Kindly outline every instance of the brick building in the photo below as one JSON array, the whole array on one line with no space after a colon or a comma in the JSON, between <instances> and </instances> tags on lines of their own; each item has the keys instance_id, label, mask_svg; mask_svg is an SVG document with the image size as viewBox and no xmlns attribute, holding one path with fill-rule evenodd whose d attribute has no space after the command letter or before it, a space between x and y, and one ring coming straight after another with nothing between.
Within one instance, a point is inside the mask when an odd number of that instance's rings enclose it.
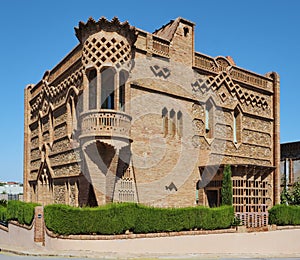
<instances>
[{"instance_id":1,"label":"brick building","mask_svg":"<svg viewBox=\"0 0 300 260\"><path fill-rule=\"evenodd\" d=\"M71 52L50 71L46 71L41 81L34 85L27 85L25 92L24 196L26 201L36 201L44 204L63 203L76 206L89 205L100 205L111 202L134 201L150 205L165 207L175 207L199 205L215 206L221 203L220 192L224 165L231 164L233 176L233 200L236 212L246 223L265 224L267 208L279 202L280 178L279 107L279 76L275 73L260 75L238 67L231 57L211 57L194 51L194 23L182 18L177 18L152 33L131 26L126 22L122 23L116 18L109 21L102 17L98 22L90 18L87 23L80 22L75 30L79 43Z\"/></svg>"},{"instance_id":2,"label":"brick building","mask_svg":"<svg viewBox=\"0 0 300 260\"><path fill-rule=\"evenodd\" d=\"M300 142L291 142L289 143L285 143L281 144L281 161L280 165L281 179L281 186L283 187L284 184L291 186L297 181L300 181Z\"/></svg>"}]
</instances>

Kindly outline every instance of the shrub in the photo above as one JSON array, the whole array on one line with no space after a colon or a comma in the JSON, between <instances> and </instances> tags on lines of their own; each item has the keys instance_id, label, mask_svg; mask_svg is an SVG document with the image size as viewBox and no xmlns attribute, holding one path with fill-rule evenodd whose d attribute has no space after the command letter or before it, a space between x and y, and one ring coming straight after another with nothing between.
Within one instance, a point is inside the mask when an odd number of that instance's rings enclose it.
<instances>
[{"instance_id":1,"label":"shrub","mask_svg":"<svg viewBox=\"0 0 300 260\"><path fill-rule=\"evenodd\" d=\"M272 207L269 211L269 222L270 224L283 225L300 225L300 206L292 206L281 204L283 205L276 205Z\"/></svg>"},{"instance_id":2,"label":"shrub","mask_svg":"<svg viewBox=\"0 0 300 260\"><path fill-rule=\"evenodd\" d=\"M2 206L7 207L7 200L3 199L1 199L0 202L0 206Z\"/></svg>"},{"instance_id":3,"label":"shrub","mask_svg":"<svg viewBox=\"0 0 300 260\"><path fill-rule=\"evenodd\" d=\"M227 228L231 225L234 218L234 211L232 206L224 206L212 209L204 207L176 208L162 208L148 207L143 205L131 203L122 203L120 204L109 204L104 206L93 208L76 208L69 206L56 204L45 206L44 211L45 223L48 229L58 234L66 235L73 234L121 234L128 230L137 233L143 233L188 230L196 228L201 229L208 229Z\"/></svg>"},{"instance_id":4,"label":"shrub","mask_svg":"<svg viewBox=\"0 0 300 260\"><path fill-rule=\"evenodd\" d=\"M39 204L33 203L28 203L20 201L16 201L12 200L13 201L9 201L7 205L7 220L13 220L17 221L21 224L31 225L32 221L34 217L34 208Z\"/></svg>"},{"instance_id":5,"label":"shrub","mask_svg":"<svg viewBox=\"0 0 300 260\"><path fill-rule=\"evenodd\" d=\"M7 221L7 208L5 207L0 205L0 221L5 222Z\"/></svg>"},{"instance_id":6,"label":"shrub","mask_svg":"<svg viewBox=\"0 0 300 260\"><path fill-rule=\"evenodd\" d=\"M230 205L230 207L233 203L233 192L231 176L231 167L230 165L226 165L223 172L223 178L221 192L222 205Z\"/></svg>"}]
</instances>

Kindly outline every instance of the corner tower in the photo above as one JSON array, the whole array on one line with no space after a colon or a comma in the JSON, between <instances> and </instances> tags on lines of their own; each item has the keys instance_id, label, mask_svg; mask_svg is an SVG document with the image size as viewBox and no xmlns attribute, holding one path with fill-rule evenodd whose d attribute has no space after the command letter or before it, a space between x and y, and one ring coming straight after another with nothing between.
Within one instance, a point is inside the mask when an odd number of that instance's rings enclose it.
<instances>
[{"instance_id":1,"label":"corner tower","mask_svg":"<svg viewBox=\"0 0 300 260\"><path fill-rule=\"evenodd\" d=\"M82 151L84 163L82 167L84 173L89 181L92 185L96 200L98 205L119 200L119 195L115 194L116 187L129 169L130 165L130 145L131 141L130 134L131 117L128 113L128 109L126 105L128 94L128 88L126 84L132 65L132 61L134 54L132 47L136 39L135 29L126 22L120 23L116 17L110 22L103 17L97 22L91 18L86 23L80 22L78 28L75 28L76 35L82 45L83 85L83 91L79 106L80 122L80 130L78 138ZM127 176L130 186L135 187L132 176ZM135 201L134 190L130 197Z\"/></svg>"}]
</instances>

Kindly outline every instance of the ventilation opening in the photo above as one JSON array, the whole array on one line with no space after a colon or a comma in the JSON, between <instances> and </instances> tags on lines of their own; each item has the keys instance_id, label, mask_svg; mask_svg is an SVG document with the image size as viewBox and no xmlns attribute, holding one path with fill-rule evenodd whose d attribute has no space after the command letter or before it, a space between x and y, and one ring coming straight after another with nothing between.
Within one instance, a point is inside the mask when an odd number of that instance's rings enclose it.
<instances>
[{"instance_id":1,"label":"ventilation opening","mask_svg":"<svg viewBox=\"0 0 300 260\"><path fill-rule=\"evenodd\" d=\"M184 36L187 37L189 33L189 28L187 27L185 27L183 28L184 32Z\"/></svg>"}]
</instances>

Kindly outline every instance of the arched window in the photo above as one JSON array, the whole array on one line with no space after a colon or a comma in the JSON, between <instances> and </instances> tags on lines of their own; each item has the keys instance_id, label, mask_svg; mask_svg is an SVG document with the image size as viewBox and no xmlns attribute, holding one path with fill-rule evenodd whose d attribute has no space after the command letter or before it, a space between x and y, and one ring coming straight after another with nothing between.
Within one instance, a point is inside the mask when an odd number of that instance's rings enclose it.
<instances>
[{"instance_id":1,"label":"arched window","mask_svg":"<svg viewBox=\"0 0 300 260\"><path fill-rule=\"evenodd\" d=\"M167 108L164 107L162 111L162 118L163 132L164 138L168 133L168 112Z\"/></svg>"},{"instance_id":2,"label":"arched window","mask_svg":"<svg viewBox=\"0 0 300 260\"><path fill-rule=\"evenodd\" d=\"M236 143L240 143L241 141L241 130L242 132L241 126L242 122L241 113L239 109L237 107L234 111L233 116L233 142Z\"/></svg>"},{"instance_id":3,"label":"arched window","mask_svg":"<svg viewBox=\"0 0 300 260\"><path fill-rule=\"evenodd\" d=\"M77 128L77 117L76 113L75 102L76 102L74 97L72 96L70 96L69 100L67 103L67 118L68 116L67 124L67 128L68 136L70 139L75 132L76 132Z\"/></svg>"},{"instance_id":4,"label":"arched window","mask_svg":"<svg viewBox=\"0 0 300 260\"><path fill-rule=\"evenodd\" d=\"M170 112L170 132L171 136L175 136L176 128L175 119L176 121L175 116L175 111L172 109Z\"/></svg>"},{"instance_id":5,"label":"arched window","mask_svg":"<svg viewBox=\"0 0 300 260\"><path fill-rule=\"evenodd\" d=\"M101 108L104 109L114 109L114 100L115 80L115 73L113 69L109 68L104 70L101 73Z\"/></svg>"},{"instance_id":6,"label":"arched window","mask_svg":"<svg viewBox=\"0 0 300 260\"><path fill-rule=\"evenodd\" d=\"M206 103L205 110L205 121L206 137L208 138L212 138L213 136L214 118L214 114L213 105L211 101L209 101Z\"/></svg>"},{"instance_id":7,"label":"arched window","mask_svg":"<svg viewBox=\"0 0 300 260\"><path fill-rule=\"evenodd\" d=\"M196 184L196 192L195 196L196 204L199 204L199 194L200 184L200 180L198 180Z\"/></svg>"},{"instance_id":8,"label":"arched window","mask_svg":"<svg viewBox=\"0 0 300 260\"><path fill-rule=\"evenodd\" d=\"M54 119L52 110L50 110L49 113L49 139L51 140L49 140L51 144L51 146L54 140Z\"/></svg>"},{"instance_id":9,"label":"arched window","mask_svg":"<svg viewBox=\"0 0 300 260\"><path fill-rule=\"evenodd\" d=\"M89 71L87 77L88 75L89 87L89 109L96 109L97 105L97 73L96 69L93 69Z\"/></svg>"},{"instance_id":10,"label":"arched window","mask_svg":"<svg viewBox=\"0 0 300 260\"><path fill-rule=\"evenodd\" d=\"M39 118L38 123L38 127L39 131L38 133L39 149L43 148L42 147L43 141L43 129L42 118Z\"/></svg>"},{"instance_id":11,"label":"arched window","mask_svg":"<svg viewBox=\"0 0 300 260\"><path fill-rule=\"evenodd\" d=\"M125 84L127 80L128 76L127 72L121 71L119 75L119 110L124 111L125 111Z\"/></svg>"},{"instance_id":12,"label":"arched window","mask_svg":"<svg viewBox=\"0 0 300 260\"><path fill-rule=\"evenodd\" d=\"M183 135L183 124L182 113L183 112L179 111L177 113L177 133L179 137L182 137Z\"/></svg>"}]
</instances>

